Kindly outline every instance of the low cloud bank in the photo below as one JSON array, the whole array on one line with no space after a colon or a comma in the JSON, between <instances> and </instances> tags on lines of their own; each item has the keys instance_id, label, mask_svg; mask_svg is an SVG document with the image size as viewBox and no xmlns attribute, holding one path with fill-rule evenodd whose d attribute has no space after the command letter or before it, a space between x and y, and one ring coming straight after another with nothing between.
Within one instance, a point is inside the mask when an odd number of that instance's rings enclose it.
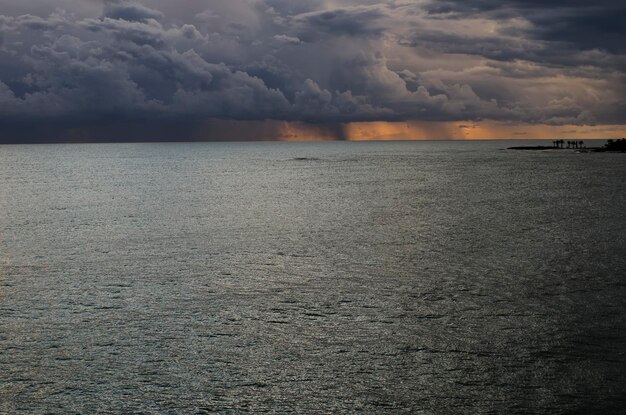
<instances>
[{"instance_id":1,"label":"low cloud bank","mask_svg":"<svg viewBox=\"0 0 626 415\"><path fill-rule=\"evenodd\" d=\"M555 125L626 124L626 51L623 40L626 7L605 1L589 2L516 0L506 2L433 0L427 1L345 1L331 3L317 0L294 2L282 0L214 1L208 10L204 1L191 1L175 6L163 0L89 2L61 1L62 8L51 12L47 3L25 5L10 0L5 10L13 12L0 16L0 131L3 136L48 138L106 126L140 136L154 131L169 136L191 135L213 118L255 122L268 119L329 126L358 122L399 121L445 122L490 120L501 122Z\"/></svg>"}]
</instances>

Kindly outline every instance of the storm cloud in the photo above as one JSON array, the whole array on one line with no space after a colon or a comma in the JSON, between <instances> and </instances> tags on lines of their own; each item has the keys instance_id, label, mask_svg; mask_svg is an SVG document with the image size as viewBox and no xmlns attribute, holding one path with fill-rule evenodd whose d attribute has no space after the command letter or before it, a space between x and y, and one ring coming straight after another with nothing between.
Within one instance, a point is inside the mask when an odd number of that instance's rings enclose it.
<instances>
[{"instance_id":1,"label":"storm cloud","mask_svg":"<svg viewBox=\"0 0 626 415\"><path fill-rule=\"evenodd\" d=\"M180 4L163 0L60 1L53 10L48 2L22 2L8 0L0 8L0 138L66 135L73 130L106 125L146 125L143 133L135 126L132 134L165 134L181 136L212 119L251 121L266 119L331 124L367 121L475 121L486 120L564 125L626 124L626 33L622 22L626 20L626 7L613 2L511 0L507 1L476 0L380 1L193 0Z\"/></svg>"}]
</instances>

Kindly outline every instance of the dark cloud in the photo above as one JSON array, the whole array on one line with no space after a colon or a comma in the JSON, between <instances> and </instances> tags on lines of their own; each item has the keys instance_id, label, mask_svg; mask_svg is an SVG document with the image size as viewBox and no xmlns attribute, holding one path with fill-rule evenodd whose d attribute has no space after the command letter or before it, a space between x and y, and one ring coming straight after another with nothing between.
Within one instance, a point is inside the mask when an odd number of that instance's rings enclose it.
<instances>
[{"instance_id":1,"label":"dark cloud","mask_svg":"<svg viewBox=\"0 0 626 415\"><path fill-rule=\"evenodd\" d=\"M425 8L432 17L441 18L462 18L483 16L488 18L501 19L520 17L528 20L533 26L524 31L526 36L551 41L569 43L577 48L590 49L601 49L616 53L626 53L626 24L626 4L620 1L610 0L587 1L583 0L554 0L550 1L532 0L433 0Z\"/></svg>"},{"instance_id":2,"label":"dark cloud","mask_svg":"<svg viewBox=\"0 0 626 415\"><path fill-rule=\"evenodd\" d=\"M145 21L150 19L159 20L163 18L163 13L157 10L152 9L137 3L118 0L118 1L107 1L104 6L103 17L114 19L120 19L130 21Z\"/></svg>"},{"instance_id":3,"label":"dark cloud","mask_svg":"<svg viewBox=\"0 0 626 415\"><path fill-rule=\"evenodd\" d=\"M375 35L379 35L384 31L384 26L380 24L382 19L387 16L382 7L375 6L371 7L358 7L310 12L297 15L295 19L301 26L302 37L309 38L314 38L321 33L327 33L333 35L364 36Z\"/></svg>"},{"instance_id":4,"label":"dark cloud","mask_svg":"<svg viewBox=\"0 0 626 415\"><path fill-rule=\"evenodd\" d=\"M104 124L139 135L140 125L157 125L160 136L192 133L207 119L261 120L267 119L331 123L380 120L493 120L556 124L624 123L626 93L623 9L612 2L542 1L441 0L417 3L344 0L335 8L320 0L195 1L174 5L164 0L88 2L65 0L63 9L52 11L43 3L19 15L22 8L11 0L6 13L0 8L0 133L26 136L62 135L68 131L86 131L90 125L103 131ZM146 128L146 134L155 134L155 127Z\"/></svg>"},{"instance_id":5,"label":"dark cloud","mask_svg":"<svg viewBox=\"0 0 626 415\"><path fill-rule=\"evenodd\" d=\"M626 53L626 6L622 5L604 9L596 7L587 7L583 14L578 10L566 9L559 13L555 13L551 16L534 15L532 21L535 26L534 34L531 30L530 34L545 40L568 42L578 48L587 49L599 49L622 54Z\"/></svg>"}]
</instances>

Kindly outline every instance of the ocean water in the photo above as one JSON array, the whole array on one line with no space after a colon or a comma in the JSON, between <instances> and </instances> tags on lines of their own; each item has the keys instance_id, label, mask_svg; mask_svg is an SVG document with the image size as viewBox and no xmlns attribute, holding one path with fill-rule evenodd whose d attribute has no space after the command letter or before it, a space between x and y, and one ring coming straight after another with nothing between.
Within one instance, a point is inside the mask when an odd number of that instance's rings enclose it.
<instances>
[{"instance_id":1,"label":"ocean water","mask_svg":"<svg viewBox=\"0 0 626 415\"><path fill-rule=\"evenodd\" d=\"M621 413L626 405L626 155L565 152L531 152L503 150L513 142L419 142L339 143L223 143L0 146L0 414L402 413L423 414Z\"/></svg>"}]
</instances>

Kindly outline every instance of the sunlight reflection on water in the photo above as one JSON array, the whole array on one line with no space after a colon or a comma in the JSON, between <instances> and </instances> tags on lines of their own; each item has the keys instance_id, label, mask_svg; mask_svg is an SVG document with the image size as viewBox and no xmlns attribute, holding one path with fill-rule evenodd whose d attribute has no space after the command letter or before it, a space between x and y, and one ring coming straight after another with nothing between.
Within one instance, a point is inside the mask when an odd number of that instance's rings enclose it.
<instances>
[{"instance_id":1,"label":"sunlight reflection on water","mask_svg":"<svg viewBox=\"0 0 626 415\"><path fill-rule=\"evenodd\" d=\"M595 410L618 411L626 392L625 258L624 221L626 163L622 155L503 151L504 143L252 143L0 146L0 413L139 413L274 412L459 413L560 413Z\"/></svg>"}]
</instances>

